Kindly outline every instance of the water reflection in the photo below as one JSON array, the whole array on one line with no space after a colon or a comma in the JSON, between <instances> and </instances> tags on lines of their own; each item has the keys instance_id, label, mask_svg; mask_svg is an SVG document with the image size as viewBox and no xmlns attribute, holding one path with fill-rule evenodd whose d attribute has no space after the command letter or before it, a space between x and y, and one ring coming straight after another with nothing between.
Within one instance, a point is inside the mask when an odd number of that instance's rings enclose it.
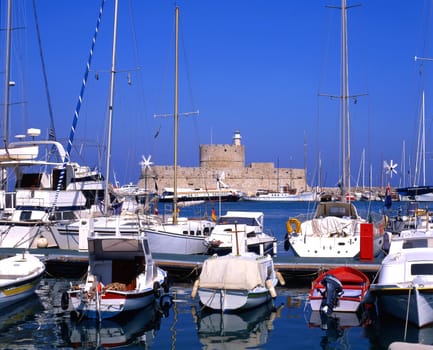
<instances>
[{"instance_id":1,"label":"water reflection","mask_svg":"<svg viewBox=\"0 0 433 350\"><path fill-rule=\"evenodd\" d=\"M408 324L404 321L382 313L375 322L371 322L365 330L366 334L370 340L370 344L376 349L387 349L392 342L399 341L403 341L413 343L417 343L433 345L433 325L428 326L421 328L419 328L409 323Z\"/></svg>"},{"instance_id":2,"label":"water reflection","mask_svg":"<svg viewBox=\"0 0 433 350\"><path fill-rule=\"evenodd\" d=\"M321 311L311 311L308 324L310 328L320 327L324 332L323 336L320 339L320 345L322 349L334 349L336 344L338 344L348 348L350 347L349 338L345 336L346 331L351 328L359 326L360 322L356 313L350 312L334 312L330 315Z\"/></svg>"},{"instance_id":3,"label":"water reflection","mask_svg":"<svg viewBox=\"0 0 433 350\"><path fill-rule=\"evenodd\" d=\"M256 347L267 343L269 333L273 328L273 321L280 316L283 306L283 304L277 309L271 301L251 310L235 313L229 313L213 312L207 309L199 311L192 305L192 313L197 326L200 343L206 347L214 349L243 349Z\"/></svg>"},{"instance_id":4,"label":"water reflection","mask_svg":"<svg viewBox=\"0 0 433 350\"><path fill-rule=\"evenodd\" d=\"M28 299L1 309L0 316L0 332L2 341L9 333L12 340L15 336L15 330L21 326L19 325L32 320L30 319L35 319L36 314L43 311L43 306L38 296L36 294L29 297ZM30 336L31 339L31 333Z\"/></svg>"},{"instance_id":5,"label":"water reflection","mask_svg":"<svg viewBox=\"0 0 433 350\"><path fill-rule=\"evenodd\" d=\"M126 314L117 318L109 319L105 319L99 322L93 319L86 318L75 320L72 317L68 319L64 318L61 328L62 337L65 343L75 348L95 349L100 348L147 348L151 346L154 340L157 331L160 327L162 317L168 316L168 309L162 310L157 302L135 312Z\"/></svg>"}]
</instances>

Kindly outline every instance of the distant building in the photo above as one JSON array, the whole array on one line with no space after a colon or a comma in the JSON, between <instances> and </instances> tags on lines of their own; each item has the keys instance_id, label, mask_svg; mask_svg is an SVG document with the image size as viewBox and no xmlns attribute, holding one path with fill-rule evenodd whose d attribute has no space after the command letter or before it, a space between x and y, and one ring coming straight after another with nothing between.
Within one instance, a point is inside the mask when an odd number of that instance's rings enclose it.
<instances>
[{"instance_id":1,"label":"distant building","mask_svg":"<svg viewBox=\"0 0 433 350\"><path fill-rule=\"evenodd\" d=\"M275 168L274 163L270 162L262 163L254 162L245 167L245 147L241 142L241 138L240 131L235 130L232 144L200 145L199 152L199 167L184 167L178 166L177 175L177 187L204 188L213 188L217 187L217 179L222 179L223 182L229 186L240 190L248 194L253 194L259 189L273 191L279 191L297 193L308 189L306 181L305 170L293 168ZM148 174L148 187L153 190L153 182L149 177L153 176L157 178L157 186L160 193L164 187L173 187L173 178L174 170L172 165L170 166L152 166L151 174ZM145 187L144 171L142 171L138 186Z\"/></svg>"}]
</instances>

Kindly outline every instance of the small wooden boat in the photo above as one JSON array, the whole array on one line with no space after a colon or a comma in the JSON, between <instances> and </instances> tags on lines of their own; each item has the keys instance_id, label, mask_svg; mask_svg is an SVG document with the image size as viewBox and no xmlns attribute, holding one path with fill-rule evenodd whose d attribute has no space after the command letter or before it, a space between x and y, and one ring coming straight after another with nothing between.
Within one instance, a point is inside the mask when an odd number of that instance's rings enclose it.
<instances>
[{"instance_id":1,"label":"small wooden boat","mask_svg":"<svg viewBox=\"0 0 433 350\"><path fill-rule=\"evenodd\" d=\"M77 315L101 320L118 316L124 313L141 309L153 303L160 297L162 288L168 292L166 271L158 268L152 258L147 237L140 230L134 234L130 232L126 233L119 232L115 234L102 232L95 229L89 231L88 243L89 263L87 277L84 283L71 287L62 297L62 308L66 310L71 303Z\"/></svg>"},{"instance_id":2,"label":"small wooden boat","mask_svg":"<svg viewBox=\"0 0 433 350\"><path fill-rule=\"evenodd\" d=\"M25 252L0 260L0 307L3 308L9 305L16 303L25 299L32 295L38 286L42 278L45 271L45 265L35 256Z\"/></svg>"},{"instance_id":3,"label":"small wooden boat","mask_svg":"<svg viewBox=\"0 0 433 350\"><path fill-rule=\"evenodd\" d=\"M356 312L361 302L368 291L370 284L369 278L362 272L348 266L341 266L322 273L313 281L309 294L309 301L313 311L323 311L328 314L335 312Z\"/></svg>"},{"instance_id":4,"label":"small wooden boat","mask_svg":"<svg viewBox=\"0 0 433 350\"><path fill-rule=\"evenodd\" d=\"M232 240L240 243L237 245L233 245L233 252L227 255L221 256L215 255L205 260L199 278L195 281L192 293L193 299L198 291L201 304L213 310L228 311L243 310L257 307L267 302L276 297L276 293L275 288L278 283L284 284L284 279L274 268L273 260L271 256L267 255L261 255L251 252L247 252L246 235L246 230L241 230L232 234L238 236Z\"/></svg>"}]
</instances>

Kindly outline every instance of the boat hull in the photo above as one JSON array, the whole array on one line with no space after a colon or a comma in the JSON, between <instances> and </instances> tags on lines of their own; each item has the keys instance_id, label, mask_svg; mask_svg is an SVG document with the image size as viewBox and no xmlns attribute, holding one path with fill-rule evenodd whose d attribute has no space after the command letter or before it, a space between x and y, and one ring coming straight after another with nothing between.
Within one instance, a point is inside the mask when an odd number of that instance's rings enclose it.
<instances>
[{"instance_id":1,"label":"boat hull","mask_svg":"<svg viewBox=\"0 0 433 350\"><path fill-rule=\"evenodd\" d=\"M81 315L88 318L97 319L106 319L115 317L123 313L140 309L150 305L155 301L155 291L151 288L141 291L107 291L99 296L99 307L98 304L98 298L95 298L94 295L88 294L84 291L71 291L69 294L71 302L75 310Z\"/></svg>"},{"instance_id":2,"label":"boat hull","mask_svg":"<svg viewBox=\"0 0 433 350\"><path fill-rule=\"evenodd\" d=\"M0 263L0 308L6 307L21 301L27 298L33 294L37 288L42 278L45 271L45 267L39 259L26 254L22 255L20 254L16 256L4 259Z\"/></svg>"},{"instance_id":3,"label":"boat hull","mask_svg":"<svg viewBox=\"0 0 433 350\"><path fill-rule=\"evenodd\" d=\"M78 234L57 230L56 226L48 223L37 223L29 221L22 221L18 222L0 222L0 231L4 233L0 242L0 248L21 248L25 249L48 248L56 248L70 250L77 250L79 246L78 243Z\"/></svg>"},{"instance_id":4,"label":"boat hull","mask_svg":"<svg viewBox=\"0 0 433 350\"><path fill-rule=\"evenodd\" d=\"M211 309L227 311L251 309L263 304L272 299L268 289L264 288L258 288L254 291L242 290L230 290L206 288L199 288L198 292L201 304Z\"/></svg>"},{"instance_id":5,"label":"boat hull","mask_svg":"<svg viewBox=\"0 0 433 350\"><path fill-rule=\"evenodd\" d=\"M433 323L433 287L424 287L402 288L398 286L388 286L372 285L371 291L377 298L379 309L384 312L395 317L403 320L407 320L418 327L423 327Z\"/></svg>"},{"instance_id":6,"label":"boat hull","mask_svg":"<svg viewBox=\"0 0 433 350\"><path fill-rule=\"evenodd\" d=\"M353 258L360 254L361 248L361 240L360 236L346 237L323 237L293 236L289 238L290 245L297 256L304 257L318 257L333 258L337 257L348 258ZM384 240L383 234L375 237L373 241L373 255L376 256L381 252Z\"/></svg>"},{"instance_id":7,"label":"boat hull","mask_svg":"<svg viewBox=\"0 0 433 350\"><path fill-rule=\"evenodd\" d=\"M190 254L206 254L207 248L204 235L199 236L195 235L191 235L168 231L168 225L167 230L163 231L156 229L149 228L145 230L152 253Z\"/></svg>"}]
</instances>

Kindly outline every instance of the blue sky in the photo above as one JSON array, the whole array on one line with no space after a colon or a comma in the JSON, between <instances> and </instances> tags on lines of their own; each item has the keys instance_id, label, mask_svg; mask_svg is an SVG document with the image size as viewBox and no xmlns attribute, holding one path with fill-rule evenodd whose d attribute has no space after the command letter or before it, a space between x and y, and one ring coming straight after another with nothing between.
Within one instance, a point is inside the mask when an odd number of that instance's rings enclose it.
<instances>
[{"instance_id":1,"label":"blue sky","mask_svg":"<svg viewBox=\"0 0 433 350\"><path fill-rule=\"evenodd\" d=\"M198 166L199 144L231 144L234 131L240 130L246 150L246 162L278 162L281 167L303 168L306 158L309 184L317 185L318 163L321 158L324 185L335 186L340 175L339 100L319 95L340 95L340 11L326 6L339 6L341 1L233 0L210 1L200 0L179 0L180 14L180 90L179 113L200 110L199 116L179 117L179 166ZM351 184L363 184L359 172L363 148L366 155L364 184L368 184L368 167L372 167L374 186L386 182L383 160L399 163L398 174L389 179L393 187L404 184L401 176L403 147L405 143L406 171L414 172L422 88L426 92L427 184L433 184L431 128L433 85L433 62L414 60L414 56L433 57L431 7L427 0L377 1L365 0L361 2L348 1L348 5L362 5L348 10L349 70L349 90L351 95L365 95L350 103L351 127ZM154 114L173 114L174 42L174 0L120 0L112 166L120 183L137 182L141 155L151 155L155 165L173 164L173 118L154 118ZM62 141L68 137L88 57L101 0L45 1L35 0L57 136ZM18 28L13 33L11 79L17 82L11 93L11 134L17 134L29 127L40 127L46 135L49 123L48 107L37 43L32 1L15 1L13 27ZM107 0L75 138L99 144L105 140L112 32L113 0ZM72 153L72 157L93 166L104 167L103 156L93 148L81 154ZM4 67L4 50L0 51L0 64ZM4 48L4 31L0 43ZM5 0L0 13L4 14ZM3 83L0 88L3 97Z\"/></svg>"}]
</instances>

